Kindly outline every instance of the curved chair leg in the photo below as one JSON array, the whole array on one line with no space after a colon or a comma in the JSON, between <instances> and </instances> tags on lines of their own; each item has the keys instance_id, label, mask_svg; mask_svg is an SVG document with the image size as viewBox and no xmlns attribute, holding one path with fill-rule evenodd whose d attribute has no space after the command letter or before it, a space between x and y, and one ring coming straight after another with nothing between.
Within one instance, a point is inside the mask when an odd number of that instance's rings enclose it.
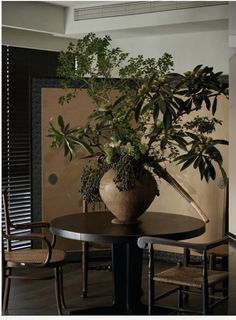
<instances>
[{"instance_id":1,"label":"curved chair leg","mask_svg":"<svg viewBox=\"0 0 236 320\"><path fill-rule=\"evenodd\" d=\"M9 277L11 274L11 269L7 269L9 270L5 271L5 278L4 285L3 302L3 311L6 311L8 308L9 297L10 291L11 279Z\"/></svg>"},{"instance_id":2,"label":"curved chair leg","mask_svg":"<svg viewBox=\"0 0 236 320\"><path fill-rule=\"evenodd\" d=\"M63 309L66 309L66 307L64 295L64 291L63 278L63 271L62 267L59 267L59 272L60 288L60 296L61 302Z\"/></svg>"},{"instance_id":3,"label":"curved chair leg","mask_svg":"<svg viewBox=\"0 0 236 320\"><path fill-rule=\"evenodd\" d=\"M63 315L63 309L61 296L61 292L60 275L60 271L59 267L55 267L54 269L55 285L55 293L57 305L57 310L59 315Z\"/></svg>"},{"instance_id":4,"label":"curved chair leg","mask_svg":"<svg viewBox=\"0 0 236 320\"><path fill-rule=\"evenodd\" d=\"M216 257L215 253L211 253L209 256L209 270L216 270ZM210 289L210 295L214 296L215 294L215 286L212 286ZM214 302L214 299L211 301Z\"/></svg>"},{"instance_id":5,"label":"curved chair leg","mask_svg":"<svg viewBox=\"0 0 236 320\"><path fill-rule=\"evenodd\" d=\"M2 307L3 309L4 296L6 281L5 270L3 266L2 271Z\"/></svg>"},{"instance_id":6,"label":"curved chair leg","mask_svg":"<svg viewBox=\"0 0 236 320\"><path fill-rule=\"evenodd\" d=\"M226 296L227 298L228 294L229 280L227 279L228 280L224 280L223 283L223 296ZM227 270L228 272L228 256L226 257L222 257L222 266L223 270Z\"/></svg>"},{"instance_id":7,"label":"curved chair leg","mask_svg":"<svg viewBox=\"0 0 236 320\"><path fill-rule=\"evenodd\" d=\"M88 243L84 242L82 244L82 292L81 296L84 298L87 298L87 294L88 278Z\"/></svg>"},{"instance_id":8,"label":"curved chair leg","mask_svg":"<svg viewBox=\"0 0 236 320\"><path fill-rule=\"evenodd\" d=\"M183 286L179 286L178 291L178 307L179 309L183 308ZM181 312L178 312L178 314L181 314Z\"/></svg>"},{"instance_id":9,"label":"curved chair leg","mask_svg":"<svg viewBox=\"0 0 236 320\"><path fill-rule=\"evenodd\" d=\"M209 312L209 295L208 290L205 286L205 289L203 286L203 295L202 293L203 298L202 296L203 302L202 300L203 306L203 315L207 315Z\"/></svg>"}]
</instances>

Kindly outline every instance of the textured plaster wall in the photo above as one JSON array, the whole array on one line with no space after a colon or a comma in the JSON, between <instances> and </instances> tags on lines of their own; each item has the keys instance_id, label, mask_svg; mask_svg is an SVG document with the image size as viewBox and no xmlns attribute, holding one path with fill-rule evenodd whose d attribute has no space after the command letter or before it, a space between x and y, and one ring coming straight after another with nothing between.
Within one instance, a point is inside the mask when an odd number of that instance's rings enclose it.
<instances>
[{"instance_id":1,"label":"textured plaster wall","mask_svg":"<svg viewBox=\"0 0 236 320\"><path fill-rule=\"evenodd\" d=\"M180 171L178 165L168 165L167 168L170 172L181 184L189 193L198 204L208 217L210 221L207 225L206 233L193 241L199 241L212 240L222 236L223 228L223 218L225 189L221 188L222 179L219 170L215 181L208 183L200 180L200 176L198 171L191 168L181 172ZM161 196L155 199L150 208L150 209L160 211L178 213L199 218L198 214L192 206L169 185L162 180L159 183ZM228 101L223 97L219 102L219 107L215 117L224 120L224 124L214 133L214 138L221 138L228 139ZM225 146L219 149L222 151L224 160L224 166L227 172L228 170L228 147Z\"/></svg>"},{"instance_id":2,"label":"textured plaster wall","mask_svg":"<svg viewBox=\"0 0 236 320\"><path fill-rule=\"evenodd\" d=\"M230 113L229 118L230 118L229 122L230 142L229 165L229 171L230 177L229 184L230 188L229 217L229 230L232 234L236 235L236 196L235 198L236 192L236 171L235 167L236 161L236 147L235 149L236 141L236 125L235 127L236 119L236 89L235 91L236 85L236 53L230 60L229 68L230 72L229 71L230 81Z\"/></svg>"},{"instance_id":3,"label":"textured plaster wall","mask_svg":"<svg viewBox=\"0 0 236 320\"><path fill-rule=\"evenodd\" d=\"M78 97L69 104L62 107L58 105L58 97L64 92L60 89L52 88L42 89L42 130L41 134L42 144L42 205L43 219L50 220L57 216L80 211L82 208L82 199L79 193L80 185L80 178L83 166L87 163L88 160L79 160L79 158L87 154L80 152L78 158L71 162L63 157L63 150L54 150L50 149L50 138L47 137L50 117L57 119L58 114L62 114L66 120L70 122L71 126L82 125L86 122L87 116L92 109L92 105L90 100L84 91L80 92ZM198 172L193 169L180 173L179 168L173 165L168 167L170 172L186 189L192 196L209 218L210 222L207 226L207 232L202 236L192 241L209 240L222 236L223 219L224 190L219 187L221 183L221 178L219 174L215 181L208 184L200 180ZM153 211L170 212L174 214L183 214L198 217L198 215L188 202L184 199L170 186L162 180L158 180L161 196L155 199L149 209ZM219 109L216 116L224 121L224 125L216 132L215 137L228 139L228 104L226 99L219 99ZM226 172L228 169L228 151L226 146L221 149L224 155ZM52 179L56 177L56 183L49 182Z\"/></svg>"},{"instance_id":4,"label":"textured plaster wall","mask_svg":"<svg viewBox=\"0 0 236 320\"><path fill-rule=\"evenodd\" d=\"M174 67L176 72L184 72L187 70L192 68L198 64L213 66L217 70L223 71L224 74L228 74L228 30L220 30L200 32L187 32L167 34L160 34L156 33L155 35L137 36L133 38L129 38L117 39L113 41L114 46L120 46L124 51L128 52L133 56L137 56L138 54L142 54L146 57L160 57L165 52L172 54L174 61Z\"/></svg>"}]
</instances>

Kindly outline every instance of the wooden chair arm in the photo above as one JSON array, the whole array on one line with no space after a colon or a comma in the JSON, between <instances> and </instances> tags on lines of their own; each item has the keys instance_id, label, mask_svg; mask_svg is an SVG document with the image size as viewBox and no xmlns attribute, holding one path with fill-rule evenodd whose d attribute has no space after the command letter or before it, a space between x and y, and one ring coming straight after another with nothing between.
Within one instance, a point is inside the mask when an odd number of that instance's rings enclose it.
<instances>
[{"instance_id":1,"label":"wooden chair arm","mask_svg":"<svg viewBox=\"0 0 236 320\"><path fill-rule=\"evenodd\" d=\"M15 224L13 225L12 223L12 227L14 227L16 229L28 229L41 228L45 228L49 229L50 233L52 234L51 245L52 249L55 245L56 238L55 235L51 232L50 227L50 223L45 221L37 221L35 222Z\"/></svg>"},{"instance_id":2,"label":"wooden chair arm","mask_svg":"<svg viewBox=\"0 0 236 320\"><path fill-rule=\"evenodd\" d=\"M43 263L38 263L27 264L27 266L31 266L31 265L35 267L35 266L40 267L46 266L50 261L52 254L52 248L50 243L46 236L39 234L30 234L12 235L8 235L3 232L2 233L3 237L7 239L8 240L16 240L20 241L25 240L30 240L34 241L35 240L39 240L45 243L47 248L46 248L48 252L47 251L46 257Z\"/></svg>"},{"instance_id":3,"label":"wooden chair arm","mask_svg":"<svg viewBox=\"0 0 236 320\"><path fill-rule=\"evenodd\" d=\"M15 229L24 229L31 228L29 229L36 228L50 228L50 223L42 221L40 221L36 222L15 224L13 225Z\"/></svg>"},{"instance_id":4,"label":"wooden chair arm","mask_svg":"<svg viewBox=\"0 0 236 320\"><path fill-rule=\"evenodd\" d=\"M144 248L148 246L149 245L157 244L166 245L185 248L193 249L201 251L206 251L213 248L226 243L228 242L228 238L227 236L223 238L218 240L207 243L193 243L171 240L163 238L153 237L140 237L137 242L137 243L140 248Z\"/></svg>"}]
</instances>

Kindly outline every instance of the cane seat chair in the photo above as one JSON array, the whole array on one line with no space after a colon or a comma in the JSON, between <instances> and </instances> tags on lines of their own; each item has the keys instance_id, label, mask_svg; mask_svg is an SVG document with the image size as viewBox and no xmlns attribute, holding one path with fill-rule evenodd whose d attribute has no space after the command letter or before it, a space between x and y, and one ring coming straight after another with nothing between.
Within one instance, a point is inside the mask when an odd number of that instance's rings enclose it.
<instances>
[{"instance_id":1,"label":"cane seat chair","mask_svg":"<svg viewBox=\"0 0 236 320\"><path fill-rule=\"evenodd\" d=\"M89 256L92 251L96 251L97 253L102 252L104 255L104 251L111 251L111 245L102 243L88 242L84 242L83 240L82 245L82 292L81 296L86 299L88 295L88 276L89 270L102 271L112 271L112 266L111 262L107 264L102 265L98 265L90 264L90 258ZM84 200L83 201L83 213L85 214L89 212L101 212L108 211L105 205L102 201L100 201L90 204Z\"/></svg>"},{"instance_id":2,"label":"cane seat chair","mask_svg":"<svg viewBox=\"0 0 236 320\"><path fill-rule=\"evenodd\" d=\"M224 244L221 244L207 251L208 257L209 269L212 270L217 270L219 269L223 271L228 271L228 267L229 249L228 243ZM229 201L229 188L228 184L227 184L224 190L223 214L222 217L222 233L221 231L222 238L227 236L228 234L229 212L229 206L228 208ZM226 297L228 294L228 284L227 280L223 282L223 287L221 288L215 288L215 286L211 286L211 294L213 294L217 291L220 291L225 292ZM190 258L190 251L186 247L185 252L185 260L187 264L193 263ZM194 251L201 254L200 250L195 249Z\"/></svg>"},{"instance_id":3,"label":"cane seat chair","mask_svg":"<svg viewBox=\"0 0 236 320\"><path fill-rule=\"evenodd\" d=\"M8 308L10 289L12 279L37 280L44 280L55 279L55 291L57 308L58 314L62 315L65 308L65 305L63 291L63 280L62 267L65 261L65 252L61 250L53 248L56 239L52 236L50 241L43 233L36 233L32 232L35 228L44 229L50 229L50 224L46 222L23 223L17 224L12 223L8 205L8 195L6 189L2 193L2 203L4 216L4 220L2 224L2 287L2 307L4 314ZM12 250L12 241L29 241L31 242L31 248L23 249ZM37 272L40 269L50 269L50 275L41 274L41 271ZM42 248L32 248L33 243L41 247ZM19 268L24 269L24 273L19 274ZM22 232L27 229L32 231L30 232ZM32 272L32 268L36 271L36 272Z\"/></svg>"},{"instance_id":4,"label":"cane seat chair","mask_svg":"<svg viewBox=\"0 0 236 320\"><path fill-rule=\"evenodd\" d=\"M221 264L220 269L223 270L227 270L228 268L228 263L229 249L228 244L223 244L213 248L208 251L209 257L209 268L213 270L217 270L217 265ZM229 214L229 188L228 184L227 184L224 190L223 214L222 217L222 230L221 234L223 238L224 237L228 235Z\"/></svg>"},{"instance_id":5,"label":"cane seat chair","mask_svg":"<svg viewBox=\"0 0 236 320\"><path fill-rule=\"evenodd\" d=\"M219 282L224 281L228 279L228 272L224 271L209 270L207 261L208 259L208 255L207 251L216 247L228 243L228 238L226 237L218 241L205 244L200 244L176 241L152 237L140 237L138 240L138 247L143 248L148 247L149 256L148 285L148 314L152 314L154 309L155 303L161 299L164 298L177 291L178 293L178 303L176 307L170 306L166 307L170 310L173 310L179 314L183 313L202 314L209 314L210 310L218 303L226 300L227 296L218 295L213 297L209 293L209 289L214 286ZM184 263L178 263L177 266L169 268L163 271L155 273L154 270L154 261L153 259L154 245L164 245L173 247L186 248L201 251L202 253L202 268L191 266L189 266ZM186 307L186 302L183 298L184 294L198 294L202 295L202 310L191 310ZM174 288L158 296L155 296L155 283L159 283L173 285Z\"/></svg>"}]
</instances>

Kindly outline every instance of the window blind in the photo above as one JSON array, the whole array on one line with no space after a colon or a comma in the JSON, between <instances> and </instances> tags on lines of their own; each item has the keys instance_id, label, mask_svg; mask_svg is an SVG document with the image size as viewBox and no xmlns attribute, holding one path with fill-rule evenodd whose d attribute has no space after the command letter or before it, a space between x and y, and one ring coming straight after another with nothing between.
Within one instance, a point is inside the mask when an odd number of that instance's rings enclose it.
<instances>
[{"instance_id":1,"label":"window blind","mask_svg":"<svg viewBox=\"0 0 236 320\"><path fill-rule=\"evenodd\" d=\"M22 84L17 81L21 75L19 73L20 70L17 70L13 55L10 47L3 47L2 54L2 75L3 79L2 84L2 140L2 188L8 190L9 206L9 211L11 219L13 223L25 223L31 221L31 144L30 140L29 109L28 105L23 102L28 98L21 96L25 94L22 88ZM12 245L12 250L30 246L30 241L15 241ZM12 233L20 233L25 232L28 230L19 230ZM4 218L2 222L4 229Z\"/></svg>"},{"instance_id":2,"label":"window blind","mask_svg":"<svg viewBox=\"0 0 236 320\"><path fill-rule=\"evenodd\" d=\"M18 223L24 223L41 219L41 209L40 205L36 206L37 202L34 198L35 193L32 180L33 175L32 170L34 163L32 148L32 141L38 140L32 138L32 114L31 110L32 102L32 78L55 78L58 61L58 53L49 51L15 47L2 45L2 50L2 189L7 189L9 197L9 210L13 222ZM16 249L30 246L30 242L26 241L21 243L17 242L12 247ZM27 230L20 230L16 233L24 232ZM40 167L37 174L41 174ZM2 218L2 224L4 228L4 221Z\"/></svg>"}]
</instances>

